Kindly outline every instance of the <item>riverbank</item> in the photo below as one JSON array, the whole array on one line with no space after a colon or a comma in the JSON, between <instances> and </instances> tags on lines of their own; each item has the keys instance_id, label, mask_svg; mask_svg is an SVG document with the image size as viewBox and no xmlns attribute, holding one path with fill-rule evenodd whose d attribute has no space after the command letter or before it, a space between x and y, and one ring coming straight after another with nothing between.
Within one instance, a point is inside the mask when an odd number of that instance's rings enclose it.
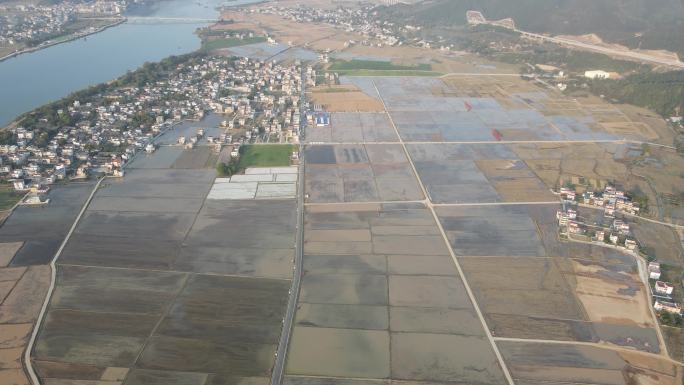
<instances>
[{"instance_id":1,"label":"riverbank","mask_svg":"<svg viewBox=\"0 0 684 385\"><path fill-rule=\"evenodd\" d=\"M124 17L120 18L112 23L106 25L95 29L95 30L84 32L78 32L68 36L62 40L45 42L40 44L37 46L23 49L4 56L0 57L0 62L24 54L34 52L53 46L75 40L105 31L107 29L122 24L128 20Z\"/></svg>"}]
</instances>

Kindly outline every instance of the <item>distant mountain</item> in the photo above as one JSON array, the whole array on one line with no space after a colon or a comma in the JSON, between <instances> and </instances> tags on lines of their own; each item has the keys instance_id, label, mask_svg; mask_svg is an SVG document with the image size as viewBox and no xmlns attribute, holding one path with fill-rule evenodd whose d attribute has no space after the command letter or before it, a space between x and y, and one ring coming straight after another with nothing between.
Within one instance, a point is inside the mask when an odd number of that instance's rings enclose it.
<instances>
[{"instance_id":1,"label":"distant mountain","mask_svg":"<svg viewBox=\"0 0 684 385\"><path fill-rule=\"evenodd\" d=\"M425 0L412 5L401 5L385 8L382 12L385 16L411 24L439 26L466 25L466 12L470 10L481 11L488 20L502 19L510 17L514 19L519 29L539 33L578 35L594 33L608 42L621 44L632 48L655 49L664 49L678 53L684 59L684 0Z\"/></svg>"}]
</instances>

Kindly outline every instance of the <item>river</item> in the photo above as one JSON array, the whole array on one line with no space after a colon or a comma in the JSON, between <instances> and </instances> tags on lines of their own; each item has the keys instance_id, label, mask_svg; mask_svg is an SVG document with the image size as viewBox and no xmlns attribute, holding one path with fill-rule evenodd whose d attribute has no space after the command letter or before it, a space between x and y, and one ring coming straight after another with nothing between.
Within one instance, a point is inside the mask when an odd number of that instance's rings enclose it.
<instances>
[{"instance_id":1,"label":"river","mask_svg":"<svg viewBox=\"0 0 684 385\"><path fill-rule=\"evenodd\" d=\"M0 127L5 126L20 114L89 86L111 80L150 61L157 61L169 56L191 52L200 47L200 39L193 33L197 28L207 25L199 23L155 21L147 22L136 21L119 25L90 36L22 55L0 62ZM186 0L161 0L152 6L142 9L135 9L127 16L202 18L218 18L218 12L215 8L220 5L239 5L253 3L259 0L240 0L228 2L217 0L190 1Z\"/></svg>"}]
</instances>

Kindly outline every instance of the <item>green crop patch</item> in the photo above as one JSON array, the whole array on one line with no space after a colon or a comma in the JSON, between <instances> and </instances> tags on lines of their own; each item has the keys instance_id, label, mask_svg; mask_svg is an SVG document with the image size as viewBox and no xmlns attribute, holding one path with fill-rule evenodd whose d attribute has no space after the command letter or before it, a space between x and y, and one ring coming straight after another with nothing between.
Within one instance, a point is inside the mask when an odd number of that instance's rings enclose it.
<instances>
[{"instance_id":1,"label":"green crop patch","mask_svg":"<svg viewBox=\"0 0 684 385\"><path fill-rule=\"evenodd\" d=\"M399 65L384 61L358 60L353 60L349 61L335 61L327 70L331 72L336 72L341 75L356 76L439 76L442 74L431 70L433 69L430 64L409 65Z\"/></svg>"},{"instance_id":2,"label":"green crop patch","mask_svg":"<svg viewBox=\"0 0 684 385\"><path fill-rule=\"evenodd\" d=\"M240 154L239 169L242 170L251 167L275 167L290 166L290 159L293 149L293 145L286 145L274 144L272 145L245 145L240 148Z\"/></svg>"},{"instance_id":3,"label":"green crop patch","mask_svg":"<svg viewBox=\"0 0 684 385\"><path fill-rule=\"evenodd\" d=\"M206 51L211 51L219 49L228 48L252 44L261 43L266 41L266 37L260 36L256 36L254 37L246 38L242 39L238 38L227 38L205 41L202 44L202 49Z\"/></svg>"}]
</instances>

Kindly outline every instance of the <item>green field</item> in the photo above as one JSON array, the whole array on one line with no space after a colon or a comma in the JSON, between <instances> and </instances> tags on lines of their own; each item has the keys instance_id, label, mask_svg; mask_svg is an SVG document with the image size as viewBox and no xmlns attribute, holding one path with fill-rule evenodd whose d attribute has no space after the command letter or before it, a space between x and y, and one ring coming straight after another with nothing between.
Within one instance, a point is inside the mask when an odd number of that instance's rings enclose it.
<instances>
[{"instance_id":1,"label":"green field","mask_svg":"<svg viewBox=\"0 0 684 385\"><path fill-rule=\"evenodd\" d=\"M352 76L397 76L401 77L418 76L435 77L443 75L442 73L438 72L431 71L411 70L369 70L362 69L358 70L336 71L339 75Z\"/></svg>"},{"instance_id":2,"label":"green field","mask_svg":"<svg viewBox=\"0 0 684 385\"><path fill-rule=\"evenodd\" d=\"M336 61L330 66L329 70L334 71L357 70L388 70L392 71L403 70L407 70L430 71L432 67L428 64L412 65L411 66L401 65L396 65L390 62L384 61L356 60L349 61Z\"/></svg>"},{"instance_id":3,"label":"green field","mask_svg":"<svg viewBox=\"0 0 684 385\"><path fill-rule=\"evenodd\" d=\"M319 88L321 89L316 89L311 92L318 93L343 93L353 91L352 89L346 88Z\"/></svg>"},{"instance_id":4,"label":"green field","mask_svg":"<svg viewBox=\"0 0 684 385\"><path fill-rule=\"evenodd\" d=\"M290 166L290 159L293 149L293 145L266 144L264 145L247 145L240 147L240 158L238 166L238 170L243 170L249 167L271 167Z\"/></svg>"},{"instance_id":5,"label":"green field","mask_svg":"<svg viewBox=\"0 0 684 385\"><path fill-rule=\"evenodd\" d=\"M336 72L340 75L355 76L440 76L442 73L434 72L429 64L411 65L396 65L390 62L382 61L355 60L349 61L335 61L328 69L329 72Z\"/></svg>"},{"instance_id":6,"label":"green field","mask_svg":"<svg viewBox=\"0 0 684 385\"><path fill-rule=\"evenodd\" d=\"M265 42L267 40L266 37L260 36L248 38L243 39L235 38L229 38L206 41L202 42L202 49L206 51L210 51L218 49L228 48L245 45Z\"/></svg>"},{"instance_id":7,"label":"green field","mask_svg":"<svg viewBox=\"0 0 684 385\"><path fill-rule=\"evenodd\" d=\"M0 189L0 211L8 210L14 206L22 197L22 195L16 193L10 188L3 186Z\"/></svg>"}]
</instances>

